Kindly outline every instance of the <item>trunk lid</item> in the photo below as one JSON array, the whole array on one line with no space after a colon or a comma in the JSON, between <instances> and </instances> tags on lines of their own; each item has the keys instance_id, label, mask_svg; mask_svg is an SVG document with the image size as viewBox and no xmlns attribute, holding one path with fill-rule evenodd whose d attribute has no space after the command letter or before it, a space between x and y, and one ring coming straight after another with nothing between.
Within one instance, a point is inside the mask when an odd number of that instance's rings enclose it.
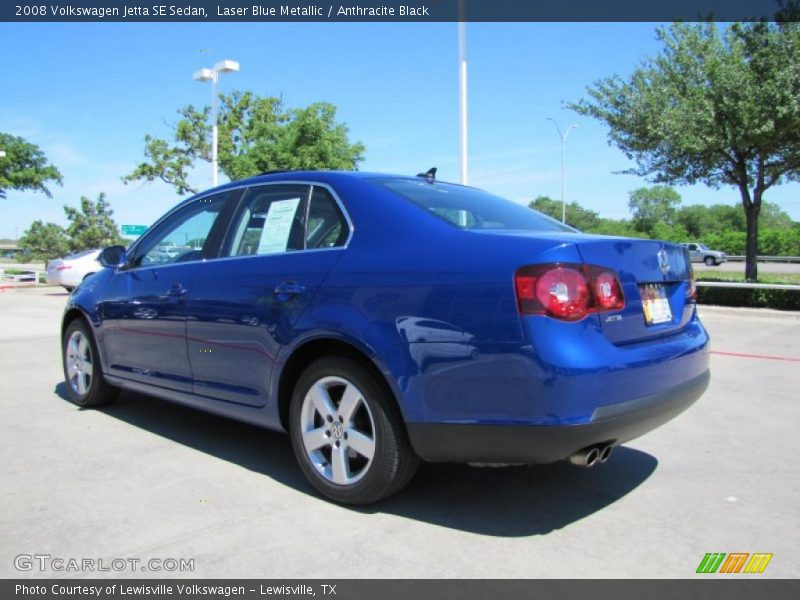
<instances>
[{"instance_id":1,"label":"trunk lid","mask_svg":"<svg viewBox=\"0 0 800 600\"><path fill-rule=\"evenodd\" d=\"M684 328L692 317L694 305L688 299L692 269L686 249L680 245L652 240L587 236L575 241L579 252L585 263L612 269L617 272L625 297L625 306L621 311L601 312L598 316L605 335L612 343L621 344L639 341L674 333ZM645 302L645 298L665 298L669 311L661 300ZM645 314L645 304L648 304L649 324ZM655 317L653 308L657 305Z\"/></svg>"}]
</instances>

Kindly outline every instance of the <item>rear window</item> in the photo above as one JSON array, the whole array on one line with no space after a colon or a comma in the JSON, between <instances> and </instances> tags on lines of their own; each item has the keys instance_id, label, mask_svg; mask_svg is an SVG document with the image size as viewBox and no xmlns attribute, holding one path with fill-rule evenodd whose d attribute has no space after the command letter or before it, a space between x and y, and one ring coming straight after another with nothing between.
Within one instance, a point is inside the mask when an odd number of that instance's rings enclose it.
<instances>
[{"instance_id":1,"label":"rear window","mask_svg":"<svg viewBox=\"0 0 800 600\"><path fill-rule=\"evenodd\" d=\"M379 178L369 180L394 192L459 228L466 229L503 229L572 232L576 230L530 208L474 188L439 182L430 183L425 180Z\"/></svg>"}]
</instances>

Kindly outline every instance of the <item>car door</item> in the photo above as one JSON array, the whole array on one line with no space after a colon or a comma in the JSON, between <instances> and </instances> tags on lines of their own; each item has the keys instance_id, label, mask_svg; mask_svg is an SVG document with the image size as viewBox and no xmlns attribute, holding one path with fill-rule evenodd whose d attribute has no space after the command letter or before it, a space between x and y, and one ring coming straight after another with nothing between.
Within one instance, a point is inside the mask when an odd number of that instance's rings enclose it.
<instances>
[{"instance_id":1,"label":"car door","mask_svg":"<svg viewBox=\"0 0 800 600\"><path fill-rule=\"evenodd\" d=\"M701 253L699 248L697 244L689 244L688 247L689 251L690 259L693 262L701 261L702 259Z\"/></svg>"},{"instance_id":2,"label":"car door","mask_svg":"<svg viewBox=\"0 0 800 600\"><path fill-rule=\"evenodd\" d=\"M182 207L162 220L132 247L126 265L115 272L107 286L101 306L103 344L106 362L111 375L154 386L187 392L192 392L192 375L186 347L186 297L211 245L219 236L213 233L220 228L219 218L231 193L223 193L198 199Z\"/></svg>"},{"instance_id":3,"label":"car door","mask_svg":"<svg viewBox=\"0 0 800 600\"><path fill-rule=\"evenodd\" d=\"M269 184L249 188L241 199L219 259L208 263L196 279L187 300L187 324L189 356L194 376L194 393L211 398L254 406L267 405L274 361L281 347L295 335L294 326L346 246L351 229L341 205L331 189L324 186L304 184Z\"/></svg>"}]
</instances>

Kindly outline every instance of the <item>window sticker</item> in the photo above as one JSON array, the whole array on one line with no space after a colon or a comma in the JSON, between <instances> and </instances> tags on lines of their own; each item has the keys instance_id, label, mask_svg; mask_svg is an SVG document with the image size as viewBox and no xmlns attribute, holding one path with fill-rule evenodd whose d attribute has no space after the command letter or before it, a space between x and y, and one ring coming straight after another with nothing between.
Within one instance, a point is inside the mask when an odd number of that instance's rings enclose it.
<instances>
[{"instance_id":1,"label":"window sticker","mask_svg":"<svg viewBox=\"0 0 800 600\"><path fill-rule=\"evenodd\" d=\"M271 203L265 220L256 254L266 254L282 252L286 251L296 211L301 199L299 197L285 200L275 201Z\"/></svg>"}]
</instances>

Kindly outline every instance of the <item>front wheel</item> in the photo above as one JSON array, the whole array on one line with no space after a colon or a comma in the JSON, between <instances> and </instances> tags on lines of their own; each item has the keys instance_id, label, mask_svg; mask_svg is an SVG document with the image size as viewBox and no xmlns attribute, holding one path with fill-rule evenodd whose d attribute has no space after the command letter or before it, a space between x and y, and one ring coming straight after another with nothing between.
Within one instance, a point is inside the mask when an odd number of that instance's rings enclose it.
<instances>
[{"instance_id":1,"label":"front wheel","mask_svg":"<svg viewBox=\"0 0 800 600\"><path fill-rule=\"evenodd\" d=\"M83 407L91 407L103 405L115 399L119 390L106 382L103 376L96 344L90 330L85 321L79 318L72 321L65 330L62 343L63 367L67 391L72 401L77 405Z\"/></svg>"},{"instance_id":2,"label":"front wheel","mask_svg":"<svg viewBox=\"0 0 800 600\"><path fill-rule=\"evenodd\" d=\"M707 256L706 258L705 256L704 263L708 266L714 266L717 264L715 258L711 256Z\"/></svg>"},{"instance_id":3,"label":"front wheel","mask_svg":"<svg viewBox=\"0 0 800 600\"><path fill-rule=\"evenodd\" d=\"M295 388L290 409L290 433L295 454L302 470L312 485L325 496L337 502L354 505L369 504L399 491L413 477L419 461L409 443L401 415L385 385L360 364L346 358L330 357L313 362L301 375Z\"/></svg>"}]
</instances>

